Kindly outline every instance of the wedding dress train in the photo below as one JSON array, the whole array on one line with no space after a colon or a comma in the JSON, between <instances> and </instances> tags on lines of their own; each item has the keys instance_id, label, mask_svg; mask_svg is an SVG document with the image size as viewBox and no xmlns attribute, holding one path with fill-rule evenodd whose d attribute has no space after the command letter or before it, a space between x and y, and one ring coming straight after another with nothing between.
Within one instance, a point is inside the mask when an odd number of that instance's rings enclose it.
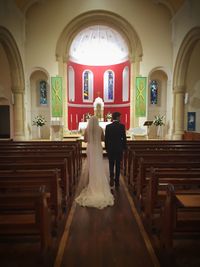
<instances>
[{"instance_id":1,"label":"wedding dress train","mask_svg":"<svg viewBox=\"0 0 200 267\"><path fill-rule=\"evenodd\" d=\"M96 117L92 117L89 122L85 133L86 139L88 143L87 148L87 166L89 177L88 181L88 185L82 190L80 194L75 200L78 204L82 206L93 207L100 209L107 207L105 206L110 206L114 205L114 198L110 191L110 188L108 180L106 176L105 171L103 160L103 151L101 143L102 137L103 132L101 126L100 128L98 124L98 120Z\"/></svg>"}]
</instances>

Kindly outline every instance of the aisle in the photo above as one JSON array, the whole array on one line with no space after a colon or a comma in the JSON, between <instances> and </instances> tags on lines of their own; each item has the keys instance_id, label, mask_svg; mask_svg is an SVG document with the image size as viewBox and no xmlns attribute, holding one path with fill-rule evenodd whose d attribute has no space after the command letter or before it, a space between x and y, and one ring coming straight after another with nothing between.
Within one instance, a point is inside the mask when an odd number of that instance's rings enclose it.
<instances>
[{"instance_id":1,"label":"aisle","mask_svg":"<svg viewBox=\"0 0 200 267\"><path fill-rule=\"evenodd\" d=\"M99 267L107 266L112 267L116 266L119 267L123 266L128 267L128 266L143 267L159 266L158 262L156 257L138 216L133 203L126 187L122 179L121 180L121 185L118 191L114 189L113 193L115 198L115 205L112 207L108 207L102 210L91 208L84 208L73 203L71 210L60 245L55 265L55 267L75 266L88 267L92 266ZM85 164L83 164L83 171L80 179L84 180L86 176L85 168ZM105 167L108 173L107 159L105 160Z\"/></svg>"}]
</instances>

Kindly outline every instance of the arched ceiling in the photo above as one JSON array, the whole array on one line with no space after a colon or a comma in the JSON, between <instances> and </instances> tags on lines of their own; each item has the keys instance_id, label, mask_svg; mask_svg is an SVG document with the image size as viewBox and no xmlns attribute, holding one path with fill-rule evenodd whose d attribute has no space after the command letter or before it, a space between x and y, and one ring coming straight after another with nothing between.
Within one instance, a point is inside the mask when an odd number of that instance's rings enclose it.
<instances>
[{"instance_id":1,"label":"arched ceiling","mask_svg":"<svg viewBox=\"0 0 200 267\"><path fill-rule=\"evenodd\" d=\"M169 9L172 14L172 15L176 13L180 8L186 0L150 0L148 1L153 1L154 3L158 3L163 4ZM47 1L49 0L15 0L15 2L18 8L24 13L26 13L26 12L32 5L33 4L37 2Z\"/></svg>"},{"instance_id":2,"label":"arched ceiling","mask_svg":"<svg viewBox=\"0 0 200 267\"><path fill-rule=\"evenodd\" d=\"M109 27L101 25L95 25L86 28L80 32L74 39L71 45L70 50L70 60L81 64L90 65L108 65L120 63L128 60L128 49L127 45L125 41L119 33L113 29Z\"/></svg>"}]
</instances>

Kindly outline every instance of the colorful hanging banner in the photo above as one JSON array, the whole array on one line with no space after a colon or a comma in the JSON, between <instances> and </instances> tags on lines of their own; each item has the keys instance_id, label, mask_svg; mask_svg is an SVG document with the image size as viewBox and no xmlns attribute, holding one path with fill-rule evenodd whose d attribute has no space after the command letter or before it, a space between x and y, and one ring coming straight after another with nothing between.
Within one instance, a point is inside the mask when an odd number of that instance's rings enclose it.
<instances>
[{"instance_id":1,"label":"colorful hanging banner","mask_svg":"<svg viewBox=\"0 0 200 267\"><path fill-rule=\"evenodd\" d=\"M63 111L62 91L62 77L51 77L51 83L52 89L51 93L52 97L52 117L62 117Z\"/></svg>"},{"instance_id":2,"label":"colorful hanging banner","mask_svg":"<svg viewBox=\"0 0 200 267\"><path fill-rule=\"evenodd\" d=\"M136 112L136 116L139 117L145 117L146 115L146 77L136 77Z\"/></svg>"}]
</instances>

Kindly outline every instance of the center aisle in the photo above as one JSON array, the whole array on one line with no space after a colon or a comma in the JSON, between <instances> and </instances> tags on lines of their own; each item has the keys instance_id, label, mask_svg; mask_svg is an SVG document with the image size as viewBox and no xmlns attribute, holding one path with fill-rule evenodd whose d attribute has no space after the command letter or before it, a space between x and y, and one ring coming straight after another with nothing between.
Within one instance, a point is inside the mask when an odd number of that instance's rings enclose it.
<instances>
[{"instance_id":1,"label":"center aisle","mask_svg":"<svg viewBox=\"0 0 200 267\"><path fill-rule=\"evenodd\" d=\"M114 189L113 192L115 199L115 203L113 207L108 207L102 210L81 207L74 202L68 218L58 252L55 264L55 267L65 267L69 266L72 267L76 266L87 267L93 266L98 267L116 267L127 266L143 267L160 266L152 248L151 244L144 229L136 210L133 202L121 177L121 185L118 190ZM84 162L83 167L83 171L79 181L85 180L86 174ZM107 159L105 161L105 167L108 173ZM81 188L82 184L78 187Z\"/></svg>"}]
</instances>

